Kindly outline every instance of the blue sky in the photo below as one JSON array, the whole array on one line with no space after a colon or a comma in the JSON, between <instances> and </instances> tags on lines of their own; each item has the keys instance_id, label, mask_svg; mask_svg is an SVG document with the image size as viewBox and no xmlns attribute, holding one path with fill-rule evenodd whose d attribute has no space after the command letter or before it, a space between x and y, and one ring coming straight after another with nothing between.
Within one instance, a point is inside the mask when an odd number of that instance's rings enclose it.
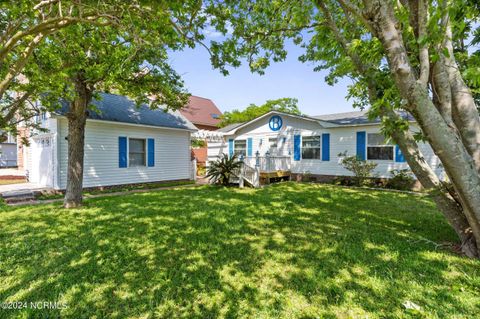
<instances>
[{"instance_id":1,"label":"blue sky","mask_svg":"<svg viewBox=\"0 0 480 319\"><path fill-rule=\"evenodd\" d=\"M268 68L263 76L251 73L247 65L243 65L239 68L230 70L230 75L225 77L217 70L213 70L210 64L209 56L205 49L200 47L170 54L171 62L177 72L181 74L190 93L196 95L212 99L221 110L243 109L251 103L262 104L267 100L285 97L297 98L299 107L302 113L309 115L315 115L353 111L352 103L346 99L348 79L333 86L326 85L324 79L326 72L313 72L313 64L298 62L298 56L302 54L302 49L292 44L287 46L289 54L286 61L279 63L274 63Z\"/></svg>"}]
</instances>

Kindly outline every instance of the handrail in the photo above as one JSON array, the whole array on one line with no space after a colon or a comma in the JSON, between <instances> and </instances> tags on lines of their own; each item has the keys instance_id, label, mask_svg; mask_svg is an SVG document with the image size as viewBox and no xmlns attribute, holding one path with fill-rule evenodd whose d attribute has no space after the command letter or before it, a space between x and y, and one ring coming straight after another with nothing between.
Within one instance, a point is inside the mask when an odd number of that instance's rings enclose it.
<instances>
[{"instance_id":1,"label":"handrail","mask_svg":"<svg viewBox=\"0 0 480 319\"><path fill-rule=\"evenodd\" d=\"M251 184L252 186L256 188L260 186L259 174L259 170L244 163L243 163L242 167L243 169L241 173L241 177Z\"/></svg>"},{"instance_id":2,"label":"handrail","mask_svg":"<svg viewBox=\"0 0 480 319\"><path fill-rule=\"evenodd\" d=\"M255 157L246 157L242 160L248 165L253 167L259 167L260 171L264 172L283 171L289 171L291 166L291 156L257 156Z\"/></svg>"}]
</instances>

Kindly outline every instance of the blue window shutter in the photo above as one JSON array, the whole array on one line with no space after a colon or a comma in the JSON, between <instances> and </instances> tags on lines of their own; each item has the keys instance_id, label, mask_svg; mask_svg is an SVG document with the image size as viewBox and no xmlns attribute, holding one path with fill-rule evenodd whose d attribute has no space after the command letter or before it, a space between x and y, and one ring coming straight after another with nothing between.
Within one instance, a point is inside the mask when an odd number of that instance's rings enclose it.
<instances>
[{"instance_id":1,"label":"blue window shutter","mask_svg":"<svg viewBox=\"0 0 480 319\"><path fill-rule=\"evenodd\" d=\"M329 161L330 159L330 135L329 133L326 133L322 134L322 146L321 144L322 152L322 161Z\"/></svg>"},{"instance_id":2,"label":"blue window shutter","mask_svg":"<svg viewBox=\"0 0 480 319\"><path fill-rule=\"evenodd\" d=\"M399 146L397 144L395 147L395 161L398 162L406 162L405 158Z\"/></svg>"},{"instance_id":3,"label":"blue window shutter","mask_svg":"<svg viewBox=\"0 0 480 319\"><path fill-rule=\"evenodd\" d=\"M364 131L359 131L361 132L357 132L357 136L356 153L357 157L361 160L365 160L366 158L366 132Z\"/></svg>"},{"instance_id":4,"label":"blue window shutter","mask_svg":"<svg viewBox=\"0 0 480 319\"><path fill-rule=\"evenodd\" d=\"M229 151L229 156L232 157L234 153L234 141L233 139L229 139L228 141Z\"/></svg>"},{"instance_id":5,"label":"blue window shutter","mask_svg":"<svg viewBox=\"0 0 480 319\"><path fill-rule=\"evenodd\" d=\"M247 141L247 156L251 157L253 153L252 150L253 139L252 138L248 138Z\"/></svg>"},{"instance_id":6,"label":"blue window shutter","mask_svg":"<svg viewBox=\"0 0 480 319\"><path fill-rule=\"evenodd\" d=\"M127 137L119 137L119 168L126 168L127 166Z\"/></svg>"},{"instance_id":7,"label":"blue window shutter","mask_svg":"<svg viewBox=\"0 0 480 319\"><path fill-rule=\"evenodd\" d=\"M300 161L301 155L301 136L299 135L294 135L294 161Z\"/></svg>"},{"instance_id":8,"label":"blue window shutter","mask_svg":"<svg viewBox=\"0 0 480 319\"><path fill-rule=\"evenodd\" d=\"M153 138L149 138L148 141L148 167L154 167L155 165L155 141Z\"/></svg>"}]
</instances>

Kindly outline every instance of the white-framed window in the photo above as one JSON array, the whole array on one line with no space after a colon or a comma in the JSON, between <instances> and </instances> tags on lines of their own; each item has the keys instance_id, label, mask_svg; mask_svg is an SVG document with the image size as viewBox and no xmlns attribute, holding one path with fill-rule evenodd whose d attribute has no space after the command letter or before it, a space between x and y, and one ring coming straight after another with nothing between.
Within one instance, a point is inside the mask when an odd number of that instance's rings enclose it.
<instances>
[{"instance_id":1,"label":"white-framed window","mask_svg":"<svg viewBox=\"0 0 480 319\"><path fill-rule=\"evenodd\" d=\"M235 140L234 143L234 154L238 156L240 156L241 155L246 156L247 146L247 144L246 140Z\"/></svg>"},{"instance_id":2,"label":"white-framed window","mask_svg":"<svg viewBox=\"0 0 480 319\"><path fill-rule=\"evenodd\" d=\"M269 143L269 146L271 150L276 150L277 148L277 137L272 137L268 139Z\"/></svg>"},{"instance_id":3,"label":"white-framed window","mask_svg":"<svg viewBox=\"0 0 480 319\"><path fill-rule=\"evenodd\" d=\"M276 137L271 137L269 138L268 139L269 145L269 149L268 150L271 155L275 155L277 154L278 144L278 138Z\"/></svg>"},{"instance_id":4,"label":"white-framed window","mask_svg":"<svg viewBox=\"0 0 480 319\"><path fill-rule=\"evenodd\" d=\"M394 145L385 141L385 137L379 133L367 133L367 160L385 160L394 161Z\"/></svg>"},{"instance_id":5,"label":"white-framed window","mask_svg":"<svg viewBox=\"0 0 480 319\"><path fill-rule=\"evenodd\" d=\"M320 159L320 154L321 154L320 150L321 146L320 141L321 140L320 136L302 136L302 159Z\"/></svg>"},{"instance_id":6,"label":"white-framed window","mask_svg":"<svg viewBox=\"0 0 480 319\"><path fill-rule=\"evenodd\" d=\"M129 165L130 167L139 166L146 166L146 139L136 138L129 138L128 140L129 144L128 145Z\"/></svg>"}]
</instances>

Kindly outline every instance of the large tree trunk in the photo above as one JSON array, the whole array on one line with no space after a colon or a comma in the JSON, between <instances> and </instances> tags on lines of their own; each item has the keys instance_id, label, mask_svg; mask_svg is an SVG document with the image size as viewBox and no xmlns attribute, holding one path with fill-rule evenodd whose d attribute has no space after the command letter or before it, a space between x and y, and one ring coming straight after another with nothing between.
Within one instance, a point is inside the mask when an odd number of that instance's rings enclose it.
<instances>
[{"instance_id":1,"label":"large tree trunk","mask_svg":"<svg viewBox=\"0 0 480 319\"><path fill-rule=\"evenodd\" d=\"M458 64L456 63L452 41L452 34L450 24L448 24L444 46L450 54L445 59L445 63L446 69L450 83L452 100L452 114L453 120L460 133L463 142L467 150L474 160L477 171L480 175L480 119L477 108L470 89L465 83L460 72Z\"/></svg>"},{"instance_id":2,"label":"large tree trunk","mask_svg":"<svg viewBox=\"0 0 480 319\"><path fill-rule=\"evenodd\" d=\"M407 162L415 175L425 189L429 190L432 198L446 219L458 236L461 242L461 249L463 253L469 257L480 257L479 251L469 223L460 204L454 198L442 185L437 176L425 160L418 147L418 145L409 131L397 130L391 135L401 149Z\"/></svg>"},{"instance_id":3,"label":"large tree trunk","mask_svg":"<svg viewBox=\"0 0 480 319\"><path fill-rule=\"evenodd\" d=\"M479 257L478 249L468 221L461 206L449 192L443 186L435 173L425 160L417 144L410 131L406 130L397 130L393 132L392 137L399 146L403 153L411 169L424 188L429 191L438 208L443 214L460 239L462 252L469 257ZM377 83L374 77L370 76L377 70L370 70L368 64L363 63L361 57L354 51L349 49L349 44L346 38L342 34L325 3L320 0L316 1L317 6L324 14L328 25L337 40L341 45L345 52L344 53L349 56L359 73L366 77L368 85L368 94L371 105L374 105L380 97L378 92L382 92L377 87ZM393 123L400 121L399 115L385 106L379 106L379 110L381 115L388 118ZM411 4L416 5L416 1L410 1ZM451 118L451 111L449 115Z\"/></svg>"},{"instance_id":4,"label":"large tree trunk","mask_svg":"<svg viewBox=\"0 0 480 319\"><path fill-rule=\"evenodd\" d=\"M65 208L73 208L81 206L83 197L82 193L83 187L84 148L84 142L87 113L87 108L92 98L92 93L89 89L82 74L79 74L75 80L76 97L70 106L69 112L67 116L68 122L68 155L67 184L64 205Z\"/></svg>"},{"instance_id":5,"label":"large tree trunk","mask_svg":"<svg viewBox=\"0 0 480 319\"><path fill-rule=\"evenodd\" d=\"M465 148L455 129L447 125L443 118L433 104L424 85L418 81L410 64L401 34L396 28L397 22L394 15L391 3L378 0L364 0L367 9L366 18L385 49L389 65L401 95L409 104L415 107L410 110L417 120L435 152L442 162L454 185L476 241L477 247L480 247L480 229L479 225L480 215L480 177L474 164L473 158Z\"/></svg>"}]
</instances>

